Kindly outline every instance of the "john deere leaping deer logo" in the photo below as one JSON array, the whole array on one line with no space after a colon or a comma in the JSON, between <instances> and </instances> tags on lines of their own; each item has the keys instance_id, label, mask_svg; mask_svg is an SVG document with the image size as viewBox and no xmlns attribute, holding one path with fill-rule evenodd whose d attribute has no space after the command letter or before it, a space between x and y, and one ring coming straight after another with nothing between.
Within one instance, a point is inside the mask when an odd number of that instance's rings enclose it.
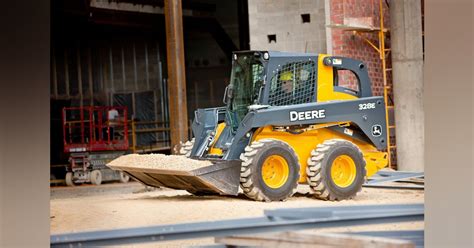
<instances>
[{"instance_id":1,"label":"john deere leaping deer logo","mask_svg":"<svg viewBox=\"0 0 474 248\"><path fill-rule=\"evenodd\" d=\"M377 137L382 135L382 129L381 125L373 125L372 128L372 136Z\"/></svg>"}]
</instances>

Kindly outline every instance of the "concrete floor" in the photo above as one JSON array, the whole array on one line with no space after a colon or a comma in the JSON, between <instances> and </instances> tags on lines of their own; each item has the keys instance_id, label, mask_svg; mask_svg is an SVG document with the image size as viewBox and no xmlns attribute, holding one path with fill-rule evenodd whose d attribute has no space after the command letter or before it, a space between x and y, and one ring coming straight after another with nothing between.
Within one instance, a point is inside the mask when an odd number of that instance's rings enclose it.
<instances>
[{"instance_id":1,"label":"concrete floor","mask_svg":"<svg viewBox=\"0 0 474 248\"><path fill-rule=\"evenodd\" d=\"M52 234L108 229L170 224L203 221L262 216L265 209L329 206L376 204L424 203L424 192L417 190L403 190L364 188L354 199L337 202L322 201L312 198L306 185L300 185L298 193L285 202L257 202L249 200L242 194L234 197L220 196L209 196L199 197L191 195L185 191L166 189L158 189L151 191L146 191L144 186L136 182L126 184L114 183L105 184L100 186L85 185L76 187L51 187L50 211L51 229ZM158 243L159 246L174 247L213 244L214 238ZM375 229L391 230L408 229L423 229L423 222L380 226ZM156 247L158 244L151 245L138 245L134 247Z\"/></svg>"}]
</instances>

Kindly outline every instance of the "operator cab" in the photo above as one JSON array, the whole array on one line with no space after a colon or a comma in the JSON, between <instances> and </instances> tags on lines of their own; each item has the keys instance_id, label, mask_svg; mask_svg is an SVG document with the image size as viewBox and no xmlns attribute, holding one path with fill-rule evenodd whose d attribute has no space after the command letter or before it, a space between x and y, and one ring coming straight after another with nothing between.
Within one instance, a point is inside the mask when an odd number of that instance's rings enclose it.
<instances>
[{"instance_id":1,"label":"operator cab","mask_svg":"<svg viewBox=\"0 0 474 248\"><path fill-rule=\"evenodd\" d=\"M232 70L230 83L226 90L224 98L227 105L229 125L236 129L238 125L248 112L249 108L256 108L276 106L284 106L314 102L320 102L338 100L346 100L372 96L370 82L366 68L363 62L348 58L320 54L265 51L241 51L233 53Z\"/></svg>"}]
</instances>

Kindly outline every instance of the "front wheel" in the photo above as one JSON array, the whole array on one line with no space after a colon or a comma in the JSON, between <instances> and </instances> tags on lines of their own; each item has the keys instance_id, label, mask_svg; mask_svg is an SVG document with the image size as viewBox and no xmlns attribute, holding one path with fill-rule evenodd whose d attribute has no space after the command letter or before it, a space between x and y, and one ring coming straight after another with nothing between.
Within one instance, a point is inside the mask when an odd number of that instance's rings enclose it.
<instances>
[{"instance_id":1,"label":"front wheel","mask_svg":"<svg viewBox=\"0 0 474 248\"><path fill-rule=\"evenodd\" d=\"M320 144L312 151L307 163L308 165L306 170L307 174L307 181L317 198L330 201L349 199L353 197L360 191L365 180L366 171L365 167L366 163L360 150L356 145L348 141L340 139L331 139Z\"/></svg>"},{"instance_id":2,"label":"front wheel","mask_svg":"<svg viewBox=\"0 0 474 248\"><path fill-rule=\"evenodd\" d=\"M65 176L65 181L67 186L75 186L75 184L73 180L73 173L71 172L67 172Z\"/></svg>"},{"instance_id":3,"label":"front wheel","mask_svg":"<svg viewBox=\"0 0 474 248\"><path fill-rule=\"evenodd\" d=\"M288 144L282 141L273 139L262 139L264 140L255 141L245 148L245 152L239 157L242 161L241 170L240 184L246 196L254 200L261 201L281 201L285 200L293 195L298 184L300 167L296 153Z\"/></svg>"},{"instance_id":4,"label":"front wheel","mask_svg":"<svg viewBox=\"0 0 474 248\"><path fill-rule=\"evenodd\" d=\"M93 170L90 174L91 183L95 185L100 185L102 182L102 174L100 170Z\"/></svg>"}]
</instances>

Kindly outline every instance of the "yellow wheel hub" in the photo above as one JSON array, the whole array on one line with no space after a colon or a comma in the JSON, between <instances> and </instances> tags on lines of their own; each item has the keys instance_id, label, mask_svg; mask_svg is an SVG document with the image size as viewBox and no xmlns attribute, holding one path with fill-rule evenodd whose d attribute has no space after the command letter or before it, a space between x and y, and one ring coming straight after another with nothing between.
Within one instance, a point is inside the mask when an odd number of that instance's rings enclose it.
<instances>
[{"instance_id":1,"label":"yellow wheel hub","mask_svg":"<svg viewBox=\"0 0 474 248\"><path fill-rule=\"evenodd\" d=\"M289 167L287 162L285 158L279 155L271 155L264 160L262 167L262 176L263 180L268 187L276 189L284 185L288 179L289 173Z\"/></svg>"},{"instance_id":2,"label":"yellow wheel hub","mask_svg":"<svg viewBox=\"0 0 474 248\"><path fill-rule=\"evenodd\" d=\"M344 188L349 186L354 182L356 175L356 168L354 160L349 156L347 155L341 155L337 157L336 157L333 162L331 168L331 177L333 182L339 187Z\"/></svg>"}]
</instances>

